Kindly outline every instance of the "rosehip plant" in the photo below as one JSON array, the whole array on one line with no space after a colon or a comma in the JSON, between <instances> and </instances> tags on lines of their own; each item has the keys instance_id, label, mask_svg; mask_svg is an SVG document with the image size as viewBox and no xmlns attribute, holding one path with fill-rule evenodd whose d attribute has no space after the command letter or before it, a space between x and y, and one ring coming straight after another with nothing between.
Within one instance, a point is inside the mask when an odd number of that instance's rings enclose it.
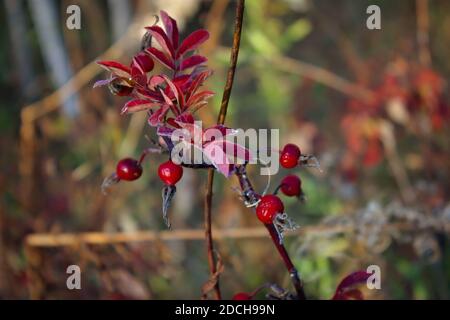
<instances>
[{"instance_id":1,"label":"rosehip plant","mask_svg":"<svg viewBox=\"0 0 450 320\"><path fill-rule=\"evenodd\" d=\"M290 275L296 294L294 295L283 289L273 296L285 299L289 298L305 299L303 284L283 244L283 234L298 227L286 213L282 199L275 194L280 188L284 196L303 197L300 177L292 175L285 177L273 194L260 194L256 192L245 169L252 157L248 150L225 139L228 135L233 134L234 130L221 124L225 119L221 108L221 119L218 125L199 131L195 122L196 112L206 105L214 93L201 87L212 73L206 66L207 59L196 51L209 37L208 31L202 29L193 32L185 38L181 40L176 21L162 10L160 14L163 28L156 25L145 27L146 31L141 49L131 60L130 64L124 64L114 61L101 61L97 63L111 74L107 79L98 81L93 87L108 86L113 95L130 97L121 109L121 114L125 115L137 112L146 112L148 116L148 124L154 128L159 140L151 147L143 151L139 160L128 158L119 161L115 172L104 180L102 187L104 191L123 180L130 181L140 178L143 172L142 163L147 155L153 153L168 154L168 159L159 165L158 174L163 184L162 195L163 200L162 207L163 218L169 229L171 225L167 214L171 200L175 195L177 182L182 178L184 168L195 169L214 169L228 178L234 175L239 180L241 198L246 206L254 210L257 218L267 229ZM178 128L191 133L190 138L184 138L183 143L200 150L208 161L198 164L177 161L173 159L175 146L171 138ZM282 167L289 169L305 166L319 166L314 156L302 154L299 147L293 144L287 144L280 152L279 160ZM232 52L235 58L231 66L222 106L227 106L239 47L240 31L242 24L243 0L239 0L238 4L235 35ZM251 294L241 293L235 295L233 299L251 299L257 291ZM164 67L164 72L159 74L154 73L155 62ZM200 134L201 144L195 143L191 138ZM238 165L229 159L237 157L244 161ZM213 139L212 131L219 132L222 137Z\"/></svg>"}]
</instances>

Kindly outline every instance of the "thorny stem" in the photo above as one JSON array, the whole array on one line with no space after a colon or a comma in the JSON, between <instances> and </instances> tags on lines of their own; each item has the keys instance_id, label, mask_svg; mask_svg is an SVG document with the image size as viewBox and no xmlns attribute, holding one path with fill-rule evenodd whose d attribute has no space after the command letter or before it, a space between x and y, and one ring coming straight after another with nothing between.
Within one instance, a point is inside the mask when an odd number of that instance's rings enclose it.
<instances>
[{"instance_id":1,"label":"thorny stem","mask_svg":"<svg viewBox=\"0 0 450 320\"><path fill-rule=\"evenodd\" d=\"M233 38L233 44L231 52L230 63L225 86L220 110L217 123L220 124L224 124L232 88L239 50L241 34L245 0L238 0L236 9L235 26ZM205 238L207 249L208 261L211 277L217 272L216 267L212 237L211 224L211 216L214 174L214 169L210 168L208 171L207 189L205 197L204 208L204 216ZM219 281L218 279L214 287L215 298L219 300L221 299L221 294L219 285Z\"/></svg>"}]
</instances>

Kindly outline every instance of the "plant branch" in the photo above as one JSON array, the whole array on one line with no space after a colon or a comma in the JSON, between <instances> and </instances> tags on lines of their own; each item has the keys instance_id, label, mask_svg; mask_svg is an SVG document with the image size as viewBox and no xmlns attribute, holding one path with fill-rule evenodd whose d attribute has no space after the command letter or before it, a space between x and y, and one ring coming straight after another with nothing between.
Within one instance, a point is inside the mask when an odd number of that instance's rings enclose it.
<instances>
[{"instance_id":1,"label":"plant branch","mask_svg":"<svg viewBox=\"0 0 450 320\"><path fill-rule=\"evenodd\" d=\"M284 263L286 268L289 273L294 287L297 293L298 300L305 300L306 298L303 288L303 284L294 265L291 260L287 251L282 243L280 243L280 239L278 233L273 224L264 224L269 233L271 237L273 243L277 249ZM254 206L260 197L259 193L256 193L247 175L245 165L243 165L235 168L235 175L237 176L242 192L242 196L246 204Z\"/></svg>"},{"instance_id":2,"label":"plant branch","mask_svg":"<svg viewBox=\"0 0 450 320\"><path fill-rule=\"evenodd\" d=\"M224 124L233 83L239 50L241 34L245 0L238 0L236 9L235 26L233 40L233 45L231 51L230 65L225 86L220 110L217 123L220 124ZM204 206L204 218L205 238L207 250L208 261L211 277L216 273L216 266L212 236L211 223L211 218L214 175L214 169L209 168L208 173L207 190L206 192ZM218 278L214 287L214 291L216 299L221 300L221 295Z\"/></svg>"}]
</instances>

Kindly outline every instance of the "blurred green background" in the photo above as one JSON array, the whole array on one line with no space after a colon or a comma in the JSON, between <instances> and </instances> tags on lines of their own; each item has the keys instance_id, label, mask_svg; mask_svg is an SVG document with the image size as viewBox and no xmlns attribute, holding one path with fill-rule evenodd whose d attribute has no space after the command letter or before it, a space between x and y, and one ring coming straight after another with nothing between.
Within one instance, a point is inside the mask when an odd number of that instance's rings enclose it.
<instances>
[{"instance_id":1,"label":"blurred green background","mask_svg":"<svg viewBox=\"0 0 450 320\"><path fill-rule=\"evenodd\" d=\"M239 61L226 124L236 128L279 128L282 143L297 143L304 153L316 154L324 171L303 168L292 171L302 177L307 203L286 199L287 211L305 231L287 239L287 247L303 277L309 298L330 299L340 279L350 272L375 264L382 268L382 290L364 290L369 299L448 299L450 286L449 250L450 210L449 192L450 162L448 84L449 74L450 2L442 0L372 1L247 0ZM101 180L114 171L116 162L124 156L138 156L155 132L146 124L145 113L123 117L118 113L126 99L114 97L105 89L92 89L93 82L106 76L93 62L102 54L126 64L139 47L145 26L153 24L155 15L162 9L177 19L183 35L201 26L211 31L211 38L201 49L214 73L206 85L217 94L198 115L206 124L213 124L217 116L228 65L234 21L234 1L164 0L105 1L3 0L1 5L0 96L1 195L0 218L0 299L39 297L47 299L135 299L198 298L209 273L203 240L166 240L108 245L82 245L25 249L25 236L36 233L51 234L64 233L161 231L165 229L161 215L161 185L155 170L164 158L152 155L145 163L143 177L135 182L118 184L106 197L100 191ZM221 281L225 298L239 291L251 291L268 281L289 288L289 278L268 237L230 238L215 242L226 266ZM202 229L205 172L186 170L170 212L174 229ZM251 211L243 206L232 188L238 181L216 176L214 188L213 225L217 230L260 226ZM66 269L71 263L82 266L82 291L65 289ZM381 7L381 30L368 30L366 8L373 3ZM81 30L68 30L66 7L74 3L81 8ZM263 191L267 180L254 168L249 170L258 190ZM288 171L283 169L271 180L271 191ZM336 226L351 227L348 232L335 231Z\"/></svg>"}]
</instances>

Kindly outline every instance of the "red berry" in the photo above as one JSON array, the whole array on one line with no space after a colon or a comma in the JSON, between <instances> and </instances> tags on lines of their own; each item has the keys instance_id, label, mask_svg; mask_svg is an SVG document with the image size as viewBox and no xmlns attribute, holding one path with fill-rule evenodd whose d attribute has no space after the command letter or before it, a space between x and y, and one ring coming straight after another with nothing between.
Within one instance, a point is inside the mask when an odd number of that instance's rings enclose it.
<instances>
[{"instance_id":1,"label":"red berry","mask_svg":"<svg viewBox=\"0 0 450 320\"><path fill-rule=\"evenodd\" d=\"M284 213L284 207L283 203L279 197L275 195L264 195L261 199L256 208L256 213L259 220L265 224L269 224L273 222L273 220L278 213Z\"/></svg>"},{"instance_id":2,"label":"red berry","mask_svg":"<svg viewBox=\"0 0 450 320\"><path fill-rule=\"evenodd\" d=\"M161 180L167 185L175 185L181 178L183 174L183 170L182 166L175 164L170 160L166 162L165 162L160 165L158 170L158 174Z\"/></svg>"},{"instance_id":3,"label":"red berry","mask_svg":"<svg viewBox=\"0 0 450 320\"><path fill-rule=\"evenodd\" d=\"M280 164L285 168L292 168L296 166L297 166L299 159L301 155L301 151L300 151L299 147L293 144L286 144L281 152L280 159Z\"/></svg>"},{"instance_id":4,"label":"red berry","mask_svg":"<svg viewBox=\"0 0 450 320\"><path fill-rule=\"evenodd\" d=\"M284 177L282 181L281 182L281 191L287 196L295 196L299 197L301 193L301 180L298 176L294 175L289 175L285 177Z\"/></svg>"},{"instance_id":5,"label":"red berry","mask_svg":"<svg viewBox=\"0 0 450 320\"><path fill-rule=\"evenodd\" d=\"M138 161L134 159L130 158L126 158L119 161L116 168L116 173L118 177L122 180L125 180L130 181L138 179L141 175L143 170L142 167Z\"/></svg>"},{"instance_id":6,"label":"red berry","mask_svg":"<svg viewBox=\"0 0 450 320\"><path fill-rule=\"evenodd\" d=\"M241 293L236 293L232 298L232 300L251 300L252 298L253 297L249 294L244 292L239 292Z\"/></svg>"}]
</instances>

